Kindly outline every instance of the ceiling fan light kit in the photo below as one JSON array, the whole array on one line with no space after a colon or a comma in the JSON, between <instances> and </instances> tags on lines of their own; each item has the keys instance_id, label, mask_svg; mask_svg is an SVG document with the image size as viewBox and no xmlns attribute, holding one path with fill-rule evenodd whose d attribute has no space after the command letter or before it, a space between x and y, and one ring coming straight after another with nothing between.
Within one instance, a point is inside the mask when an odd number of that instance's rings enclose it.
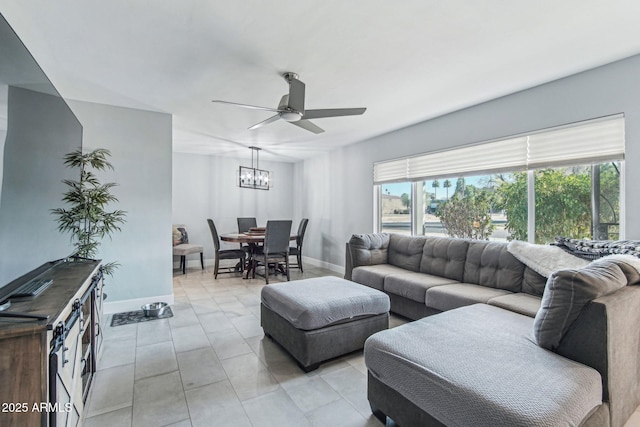
<instances>
[{"instance_id":1,"label":"ceiling fan light kit","mask_svg":"<svg viewBox=\"0 0 640 427\"><path fill-rule=\"evenodd\" d=\"M253 146L247 147L252 150L252 156L251 167L241 166L239 167L238 182L239 187L264 190L269 190L270 186L270 175L269 171L259 169L259 152L261 148ZM256 160L254 167L254 153Z\"/></svg>"},{"instance_id":2,"label":"ceiling fan light kit","mask_svg":"<svg viewBox=\"0 0 640 427\"><path fill-rule=\"evenodd\" d=\"M298 121L302 119L302 114L298 112L292 111L284 111L279 114L280 118L288 122L294 122Z\"/></svg>"},{"instance_id":3,"label":"ceiling fan light kit","mask_svg":"<svg viewBox=\"0 0 640 427\"><path fill-rule=\"evenodd\" d=\"M325 131L321 128L308 120L312 119L358 115L364 114L366 108L312 109L314 110L305 110L305 84L298 79L298 74L291 72L285 72L282 76L289 85L289 93L282 96L277 108L270 108L218 100L213 100L212 102L232 105L244 108L254 109L270 111L277 114L248 128L254 130L263 127L280 119L311 132L318 134Z\"/></svg>"}]
</instances>

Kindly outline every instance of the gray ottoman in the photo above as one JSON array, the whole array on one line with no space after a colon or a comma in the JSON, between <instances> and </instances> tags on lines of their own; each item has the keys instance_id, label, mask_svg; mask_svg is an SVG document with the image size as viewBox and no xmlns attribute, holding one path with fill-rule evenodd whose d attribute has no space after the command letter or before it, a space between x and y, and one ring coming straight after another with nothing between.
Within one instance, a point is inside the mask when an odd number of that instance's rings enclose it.
<instances>
[{"instance_id":1,"label":"gray ottoman","mask_svg":"<svg viewBox=\"0 0 640 427\"><path fill-rule=\"evenodd\" d=\"M265 286L261 292L261 322L265 335L272 338L290 353L305 372L316 369L321 362L337 357L362 348L366 339L372 334L388 328L390 303L387 295L380 291L333 276L328 276L281 283Z\"/></svg>"}]
</instances>

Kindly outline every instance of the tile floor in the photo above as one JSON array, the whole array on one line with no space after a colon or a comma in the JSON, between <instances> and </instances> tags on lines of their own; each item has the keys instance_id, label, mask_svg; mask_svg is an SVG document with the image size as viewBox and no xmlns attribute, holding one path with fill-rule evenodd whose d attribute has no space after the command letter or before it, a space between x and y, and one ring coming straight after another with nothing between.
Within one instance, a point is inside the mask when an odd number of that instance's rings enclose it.
<instances>
[{"instance_id":1,"label":"tile floor","mask_svg":"<svg viewBox=\"0 0 640 427\"><path fill-rule=\"evenodd\" d=\"M103 352L93 386L85 408L85 427L156 426L194 427L203 426L291 427L314 426L377 427L383 426L371 413L366 397L366 370L361 351L322 365L318 370L306 374L271 340L264 338L259 321L259 295L265 281L261 278L245 280L224 273L214 280L211 267L204 271L194 268L188 270L186 275L174 273L174 317L137 324L106 328ZM307 266L304 275L297 270L292 271L292 280L325 275L338 275L327 270ZM640 427L640 408L633 415L625 427ZM404 323L402 319L392 316L391 327ZM282 281L284 277L278 276L273 282Z\"/></svg>"},{"instance_id":2,"label":"tile floor","mask_svg":"<svg viewBox=\"0 0 640 427\"><path fill-rule=\"evenodd\" d=\"M217 280L213 280L212 267L204 271L194 268L188 270L186 275L174 272L174 317L136 324L106 328L103 351L93 386L85 408L85 426L187 426L282 427L320 426L379 427L383 425L371 414L366 395L366 372L362 352L356 352L320 366L318 370L306 374L275 344L264 336L259 320L260 291L264 285L264 278L244 280L229 274L219 275ZM304 274L292 269L291 280L326 275L338 275L327 270L306 266ZM272 283L285 280L283 276L269 277ZM395 316L392 320L392 326L405 322Z\"/></svg>"}]
</instances>

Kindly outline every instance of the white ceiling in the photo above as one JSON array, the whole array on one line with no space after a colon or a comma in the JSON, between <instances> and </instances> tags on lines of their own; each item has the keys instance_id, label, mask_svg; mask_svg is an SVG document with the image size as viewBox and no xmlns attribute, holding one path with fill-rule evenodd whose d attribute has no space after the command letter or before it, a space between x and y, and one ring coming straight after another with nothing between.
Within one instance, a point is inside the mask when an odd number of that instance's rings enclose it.
<instances>
[{"instance_id":1,"label":"white ceiling","mask_svg":"<svg viewBox=\"0 0 640 427\"><path fill-rule=\"evenodd\" d=\"M174 152L250 156L249 145L263 147L262 159L294 161L507 94L640 53L639 0L397 0L237 0L120 0L98 1L74 0L0 0L0 9L65 98L172 113L174 129ZM288 87L281 74L286 71L295 71L306 84L306 108L368 107L365 115L314 120L327 132L317 135L281 121L251 132L246 128L269 117L272 113L211 103L212 98L275 108Z\"/></svg>"}]
</instances>

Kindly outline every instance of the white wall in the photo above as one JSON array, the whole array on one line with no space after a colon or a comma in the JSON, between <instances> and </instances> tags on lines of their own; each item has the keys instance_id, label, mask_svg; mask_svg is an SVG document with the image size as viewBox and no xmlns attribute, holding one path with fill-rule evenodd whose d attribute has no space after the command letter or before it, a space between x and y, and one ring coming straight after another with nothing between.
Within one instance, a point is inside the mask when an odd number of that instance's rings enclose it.
<instances>
[{"instance_id":1,"label":"white wall","mask_svg":"<svg viewBox=\"0 0 640 427\"><path fill-rule=\"evenodd\" d=\"M213 241L206 221L209 217L214 220L218 233L237 232L237 217L256 217L258 225L264 226L267 220L284 219L293 219L292 229L296 230L301 218L294 209L301 203L293 198L293 164L280 162L260 161L260 168L271 171L272 188L268 191L243 188L237 187L238 166L251 164L251 160L217 156L173 153L173 209L172 214L173 224L185 224L189 235L190 243L203 245L205 259L213 259ZM188 258L188 266L199 264L199 258L194 255ZM237 248L238 244L223 243L223 248Z\"/></svg>"},{"instance_id":2,"label":"white wall","mask_svg":"<svg viewBox=\"0 0 640 427\"><path fill-rule=\"evenodd\" d=\"M344 244L353 233L367 233L373 230L373 162L438 150L612 114L624 113L626 118L626 162L625 191L626 239L640 239L640 201L636 183L640 181L640 86L637 79L640 74L640 55L456 112L334 151L328 155L298 163L295 168L295 180L299 182L294 191L295 198L304 201L299 210L311 217L305 241L305 255L334 264L344 265ZM327 179L316 180L318 172Z\"/></svg>"},{"instance_id":3,"label":"white wall","mask_svg":"<svg viewBox=\"0 0 640 427\"><path fill-rule=\"evenodd\" d=\"M113 191L120 201L111 207L127 211L127 222L122 227L122 232L114 234L112 240L106 239L101 246L101 257L105 262L116 261L121 264L112 278L108 278L106 292L108 296L105 311L125 311L131 309L138 309L142 302L163 301L173 303L171 235L171 218L172 118L168 114L76 101L68 101L83 126L84 130L83 148L87 150L104 147L112 152L111 162L115 170L98 174L104 182L115 182L119 184Z\"/></svg>"}]
</instances>

